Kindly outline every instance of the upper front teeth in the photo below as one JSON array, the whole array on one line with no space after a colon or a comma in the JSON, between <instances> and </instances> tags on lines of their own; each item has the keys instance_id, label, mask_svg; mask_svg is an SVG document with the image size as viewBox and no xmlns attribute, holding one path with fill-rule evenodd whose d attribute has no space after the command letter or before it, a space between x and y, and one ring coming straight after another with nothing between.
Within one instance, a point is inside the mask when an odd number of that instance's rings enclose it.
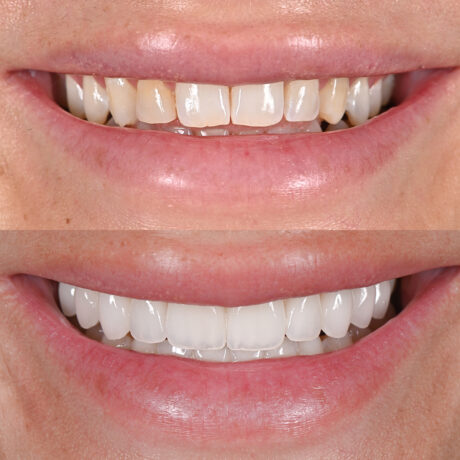
<instances>
[{"instance_id":1,"label":"upper front teeth","mask_svg":"<svg viewBox=\"0 0 460 460\"><path fill-rule=\"evenodd\" d=\"M368 327L372 318L383 318L387 310L394 281L386 281L372 286L276 301L251 306L227 308L215 306L198 306L134 299L92 291L63 283L59 283L59 295L61 307L66 317L75 315L82 328L89 329L99 322L108 341L120 339L130 333L138 341L146 344L163 343L167 337L170 345L184 349L207 350L222 350L225 346L229 349L251 351L276 349L284 344L285 336L292 342L311 342L319 337L321 330L331 338L338 339L345 337L351 323L360 328ZM301 345L305 348L311 345Z\"/></svg>"}]
</instances>

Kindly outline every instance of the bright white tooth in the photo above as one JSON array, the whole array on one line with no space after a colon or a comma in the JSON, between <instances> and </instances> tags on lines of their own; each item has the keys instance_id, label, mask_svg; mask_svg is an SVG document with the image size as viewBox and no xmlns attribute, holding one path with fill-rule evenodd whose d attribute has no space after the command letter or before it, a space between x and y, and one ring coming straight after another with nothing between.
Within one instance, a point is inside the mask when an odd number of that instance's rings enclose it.
<instances>
[{"instance_id":1,"label":"bright white tooth","mask_svg":"<svg viewBox=\"0 0 460 460\"><path fill-rule=\"evenodd\" d=\"M233 350L264 350L278 347L283 341L285 333L285 310L283 301L272 301L264 304L240 307L229 308L227 316L227 347Z\"/></svg>"},{"instance_id":2,"label":"bright white tooth","mask_svg":"<svg viewBox=\"0 0 460 460\"><path fill-rule=\"evenodd\" d=\"M326 84L320 91L320 118L321 118L331 124L337 124L343 116L345 112L347 97L349 82L348 78L334 78L329 80Z\"/></svg>"},{"instance_id":3,"label":"bright white tooth","mask_svg":"<svg viewBox=\"0 0 460 460\"><path fill-rule=\"evenodd\" d=\"M323 353L323 345L321 340L318 336L316 339L310 341L306 341L300 342L297 344L298 352L299 355L314 355Z\"/></svg>"},{"instance_id":4,"label":"bright white tooth","mask_svg":"<svg viewBox=\"0 0 460 460\"><path fill-rule=\"evenodd\" d=\"M76 315L79 323L82 328L88 329L96 325L99 321L99 295L97 292L87 289L77 288L75 293Z\"/></svg>"},{"instance_id":5,"label":"bright white tooth","mask_svg":"<svg viewBox=\"0 0 460 460\"><path fill-rule=\"evenodd\" d=\"M384 318L387 311L390 299L392 288L390 281L385 281L375 285L375 305L373 314L373 318L380 319Z\"/></svg>"},{"instance_id":6,"label":"bright white tooth","mask_svg":"<svg viewBox=\"0 0 460 460\"><path fill-rule=\"evenodd\" d=\"M108 294L100 293L99 298L99 319L104 333L108 340L117 340L122 338L129 332L130 322L130 299L123 297Z\"/></svg>"},{"instance_id":7,"label":"bright white tooth","mask_svg":"<svg viewBox=\"0 0 460 460\"><path fill-rule=\"evenodd\" d=\"M277 349L269 350L265 351L265 358L271 358L286 357L297 356L297 343L293 342L286 338L281 345Z\"/></svg>"},{"instance_id":8,"label":"bright white tooth","mask_svg":"<svg viewBox=\"0 0 460 460\"><path fill-rule=\"evenodd\" d=\"M321 294L322 324L322 330L329 336L335 338L341 338L346 335L350 324L352 309L352 303L351 292L348 290L341 290L343 291L325 293Z\"/></svg>"},{"instance_id":9,"label":"bright white tooth","mask_svg":"<svg viewBox=\"0 0 460 460\"><path fill-rule=\"evenodd\" d=\"M366 77L362 77L355 80L349 87L346 105L346 109L349 121L353 126L363 124L369 117L370 104L369 95L368 79Z\"/></svg>"},{"instance_id":10,"label":"bright white tooth","mask_svg":"<svg viewBox=\"0 0 460 460\"><path fill-rule=\"evenodd\" d=\"M289 82L285 85L285 96L284 113L286 120L294 122L295 121L310 121L315 119L319 113L319 80L297 80Z\"/></svg>"},{"instance_id":11,"label":"bright white tooth","mask_svg":"<svg viewBox=\"0 0 460 460\"><path fill-rule=\"evenodd\" d=\"M393 91L395 84L395 77L393 74L389 74L391 75L388 75L383 78L382 87L382 106L384 106L388 105L391 99Z\"/></svg>"},{"instance_id":12,"label":"bright white tooth","mask_svg":"<svg viewBox=\"0 0 460 460\"><path fill-rule=\"evenodd\" d=\"M137 86L137 95L136 110L137 118L143 122L153 124L168 123L176 119L176 113L174 97L172 92L161 80L139 80Z\"/></svg>"},{"instance_id":13,"label":"bright white tooth","mask_svg":"<svg viewBox=\"0 0 460 460\"><path fill-rule=\"evenodd\" d=\"M152 343L148 343L140 341L133 339L131 345L131 349L138 352L145 353L155 353L156 351L156 344Z\"/></svg>"},{"instance_id":14,"label":"bright white tooth","mask_svg":"<svg viewBox=\"0 0 460 460\"><path fill-rule=\"evenodd\" d=\"M130 324L130 331L132 336L138 341L150 343L156 343L164 341L166 338L166 326L165 328L167 306L165 302L160 302L154 301L133 299L131 301Z\"/></svg>"},{"instance_id":15,"label":"bright white tooth","mask_svg":"<svg viewBox=\"0 0 460 460\"><path fill-rule=\"evenodd\" d=\"M329 124L326 129L326 132L328 132L340 130L349 128L349 126L344 120L340 120L337 124Z\"/></svg>"},{"instance_id":16,"label":"bright white tooth","mask_svg":"<svg viewBox=\"0 0 460 460\"><path fill-rule=\"evenodd\" d=\"M85 113L83 99L83 89L76 81L72 76L66 74L65 79L67 103L69 110L74 116L81 118L85 118Z\"/></svg>"},{"instance_id":17,"label":"bright white tooth","mask_svg":"<svg viewBox=\"0 0 460 460\"><path fill-rule=\"evenodd\" d=\"M225 362L231 362L233 359L232 352L227 348L225 347L219 350L196 350L195 353L197 359L206 361Z\"/></svg>"},{"instance_id":18,"label":"bright white tooth","mask_svg":"<svg viewBox=\"0 0 460 460\"><path fill-rule=\"evenodd\" d=\"M112 116L116 123L120 126L135 125L137 120L136 113L136 88L134 88L126 78L106 78L105 80L109 101L109 105Z\"/></svg>"},{"instance_id":19,"label":"bright white tooth","mask_svg":"<svg viewBox=\"0 0 460 460\"><path fill-rule=\"evenodd\" d=\"M273 125L279 123L283 117L284 105L284 99L283 82L276 82L278 83L245 85L232 87L231 92L231 117L233 124L249 126L262 127Z\"/></svg>"},{"instance_id":20,"label":"bright white tooth","mask_svg":"<svg viewBox=\"0 0 460 460\"><path fill-rule=\"evenodd\" d=\"M102 341L102 343L113 347L127 349L131 349L132 345L132 338L129 336L125 336L119 339L112 340L107 338L106 336L103 336Z\"/></svg>"},{"instance_id":21,"label":"bright white tooth","mask_svg":"<svg viewBox=\"0 0 460 460\"><path fill-rule=\"evenodd\" d=\"M98 83L94 77L90 76L83 76L83 96L84 108L87 120L93 122L103 124L106 122L109 111L108 97L105 89Z\"/></svg>"},{"instance_id":22,"label":"bright white tooth","mask_svg":"<svg viewBox=\"0 0 460 460\"><path fill-rule=\"evenodd\" d=\"M353 305L352 310L351 323L360 328L367 328L369 325L373 315L376 292L375 291L375 286L371 286L367 287L359 288L351 290L352 294Z\"/></svg>"},{"instance_id":23,"label":"bright white tooth","mask_svg":"<svg viewBox=\"0 0 460 460\"><path fill-rule=\"evenodd\" d=\"M219 349L225 347L226 337L226 316L224 307L197 306L169 303L168 306L166 320L166 328L168 340L173 346L189 349Z\"/></svg>"},{"instance_id":24,"label":"bright white tooth","mask_svg":"<svg viewBox=\"0 0 460 460\"><path fill-rule=\"evenodd\" d=\"M76 287L65 283L59 283L58 291L58 295L60 303L61 308L64 315L70 317L76 315L75 297Z\"/></svg>"},{"instance_id":25,"label":"bright white tooth","mask_svg":"<svg viewBox=\"0 0 460 460\"><path fill-rule=\"evenodd\" d=\"M231 353L233 362L237 362L250 361L260 359L264 357L265 352L261 350L250 351L246 350L232 350Z\"/></svg>"},{"instance_id":26,"label":"bright white tooth","mask_svg":"<svg viewBox=\"0 0 460 460\"><path fill-rule=\"evenodd\" d=\"M325 337L323 341L323 344L324 352L328 352L337 351L353 344L351 336L348 334L341 338Z\"/></svg>"},{"instance_id":27,"label":"bright white tooth","mask_svg":"<svg viewBox=\"0 0 460 460\"><path fill-rule=\"evenodd\" d=\"M382 103L382 79L380 79L372 85L369 89L369 96L370 106L369 117L373 117L377 115L380 111Z\"/></svg>"},{"instance_id":28,"label":"bright white tooth","mask_svg":"<svg viewBox=\"0 0 460 460\"><path fill-rule=\"evenodd\" d=\"M176 98L176 105L178 117L182 125L190 127L197 127L216 126L229 124L230 118L230 111L229 88L225 86L205 84L181 83L177 83L175 92Z\"/></svg>"},{"instance_id":29,"label":"bright white tooth","mask_svg":"<svg viewBox=\"0 0 460 460\"><path fill-rule=\"evenodd\" d=\"M319 294L298 298L292 298L285 301L286 308L287 326L286 335L290 340L299 341L313 340L314 338L318 337L321 330L321 303Z\"/></svg>"}]
</instances>

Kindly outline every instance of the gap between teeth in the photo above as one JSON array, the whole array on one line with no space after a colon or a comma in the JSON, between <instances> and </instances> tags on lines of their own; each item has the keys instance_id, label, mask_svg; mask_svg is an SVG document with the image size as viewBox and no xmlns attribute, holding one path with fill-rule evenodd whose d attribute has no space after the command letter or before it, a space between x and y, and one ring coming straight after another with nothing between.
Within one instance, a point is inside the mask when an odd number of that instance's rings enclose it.
<instances>
[{"instance_id":1,"label":"gap between teeth","mask_svg":"<svg viewBox=\"0 0 460 460\"><path fill-rule=\"evenodd\" d=\"M213 361L238 361L261 358L316 354L339 349L349 345L380 325L381 321L389 314L390 297L394 286L394 279L366 287L275 301L249 306L228 308L216 306L198 306L134 299L97 292L59 282L59 300L62 311L67 317L75 316L79 325L87 331L87 335L108 344L147 353L168 354Z\"/></svg>"}]
</instances>

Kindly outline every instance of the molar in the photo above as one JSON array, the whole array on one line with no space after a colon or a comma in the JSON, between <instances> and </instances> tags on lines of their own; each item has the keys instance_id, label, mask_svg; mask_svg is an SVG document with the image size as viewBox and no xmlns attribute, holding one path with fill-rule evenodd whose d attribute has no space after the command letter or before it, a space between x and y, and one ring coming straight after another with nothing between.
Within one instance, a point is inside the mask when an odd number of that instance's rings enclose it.
<instances>
[{"instance_id":1,"label":"molar","mask_svg":"<svg viewBox=\"0 0 460 460\"><path fill-rule=\"evenodd\" d=\"M70 112L75 116L81 118L85 118L85 112L83 100L83 89L77 81L70 75L66 75L65 80L67 103Z\"/></svg>"}]
</instances>

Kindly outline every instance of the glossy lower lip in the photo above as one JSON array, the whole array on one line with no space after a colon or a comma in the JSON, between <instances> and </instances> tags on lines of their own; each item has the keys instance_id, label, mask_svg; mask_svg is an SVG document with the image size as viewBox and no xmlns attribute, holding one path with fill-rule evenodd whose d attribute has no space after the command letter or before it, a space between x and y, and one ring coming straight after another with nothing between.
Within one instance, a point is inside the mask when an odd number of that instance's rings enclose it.
<instances>
[{"instance_id":1,"label":"glossy lower lip","mask_svg":"<svg viewBox=\"0 0 460 460\"><path fill-rule=\"evenodd\" d=\"M451 283L459 278L460 269L446 269L430 282L398 317L353 346L332 354L247 363L227 364L206 363L163 356L144 355L104 346L81 335L50 305L55 301L42 280L22 276L12 277L12 283L19 302L26 310L36 331L40 346L49 350L49 358L57 366L65 369L66 373L94 402L113 421L136 439L158 439L162 442L198 443L241 442L245 445L275 442L279 445L298 442L307 435L313 441L330 427L366 406L392 377L409 353L432 327L439 325L442 320L438 305L442 305L454 291L450 289Z\"/></svg>"}]
</instances>

